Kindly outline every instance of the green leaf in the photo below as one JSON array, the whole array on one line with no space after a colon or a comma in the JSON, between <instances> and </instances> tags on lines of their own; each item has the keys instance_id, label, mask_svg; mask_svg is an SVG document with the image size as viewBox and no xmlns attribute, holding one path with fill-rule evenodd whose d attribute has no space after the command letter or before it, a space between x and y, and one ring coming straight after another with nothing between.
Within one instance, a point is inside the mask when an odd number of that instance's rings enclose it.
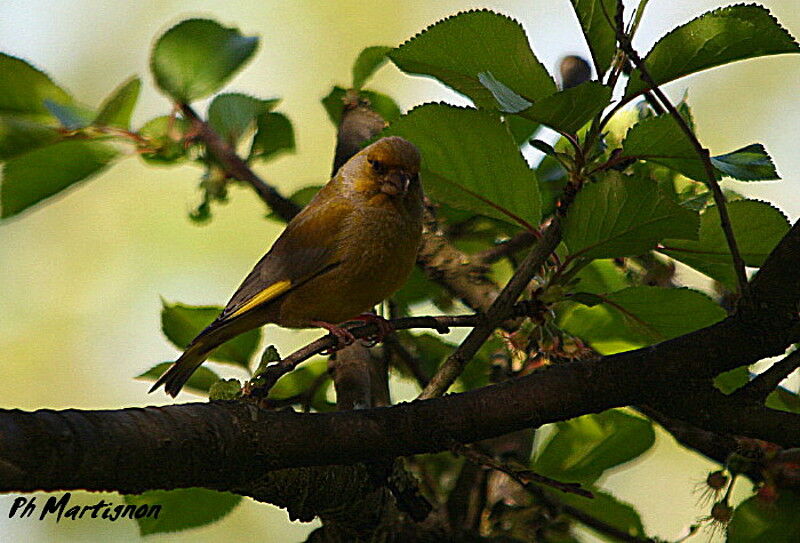
<instances>
[{"instance_id":1,"label":"green leaf","mask_svg":"<svg viewBox=\"0 0 800 543\"><path fill-rule=\"evenodd\" d=\"M558 501L572 506L579 509L593 518L602 522L634 537L645 538L646 534L639 515L635 508L631 505L621 501L609 493L595 488L589 488L595 498L587 498L571 493L561 493L557 495Z\"/></svg>"},{"instance_id":2,"label":"green leaf","mask_svg":"<svg viewBox=\"0 0 800 543\"><path fill-rule=\"evenodd\" d=\"M673 169L692 179L705 182L708 178L702 161L693 145L670 114L647 118L639 122L630 128L622 144L623 154L628 157L654 162Z\"/></svg>"},{"instance_id":3,"label":"green leaf","mask_svg":"<svg viewBox=\"0 0 800 543\"><path fill-rule=\"evenodd\" d=\"M17 116L29 120L44 122L53 118L45 105L45 100L66 104L72 101L70 95L58 86L44 73L23 60L0 52L0 114Z\"/></svg>"},{"instance_id":4,"label":"green leaf","mask_svg":"<svg viewBox=\"0 0 800 543\"><path fill-rule=\"evenodd\" d=\"M100 110L92 124L103 126L117 126L125 129L129 128L132 114L140 92L141 84L141 80L137 77L132 77L115 90L104 102L101 106Z\"/></svg>"},{"instance_id":5,"label":"green leaf","mask_svg":"<svg viewBox=\"0 0 800 543\"><path fill-rule=\"evenodd\" d=\"M745 385L750 379L750 375L749 366L741 366L732 370L721 373L714 378L714 386L724 394L730 394Z\"/></svg>"},{"instance_id":6,"label":"green leaf","mask_svg":"<svg viewBox=\"0 0 800 543\"><path fill-rule=\"evenodd\" d=\"M0 161L4 161L14 157L53 143L60 138L59 133L53 128L14 116L0 115Z\"/></svg>"},{"instance_id":7,"label":"green leaf","mask_svg":"<svg viewBox=\"0 0 800 543\"><path fill-rule=\"evenodd\" d=\"M546 125L560 132L573 134L608 105L611 97L611 89L597 82L589 81L538 100L535 104L515 92L493 76L492 72L481 72L478 76L479 80L493 95L501 112L515 114L532 121Z\"/></svg>"},{"instance_id":8,"label":"green leaf","mask_svg":"<svg viewBox=\"0 0 800 543\"><path fill-rule=\"evenodd\" d=\"M199 366L192 374L182 389L191 391L201 394L207 394L213 384L220 380L220 377L213 371L204 366ZM146 372L139 375L135 378L140 379L154 381L158 379L167 369L174 364L171 362L164 362L156 365Z\"/></svg>"},{"instance_id":9,"label":"green leaf","mask_svg":"<svg viewBox=\"0 0 800 543\"><path fill-rule=\"evenodd\" d=\"M162 329L167 338L179 349L185 349L194 338L220 314L222 308L214 306L191 306L178 303L172 304L162 300L162 311L161 315ZM223 344L210 355L208 359L222 362L232 363L248 369L250 361L260 341L262 331L258 328L240 335Z\"/></svg>"},{"instance_id":10,"label":"green leaf","mask_svg":"<svg viewBox=\"0 0 800 543\"><path fill-rule=\"evenodd\" d=\"M612 92L610 88L593 81L589 81L540 99L529 108L518 113L522 117L544 124L562 133L574 134L596 115L604 110L609 104Z\"/></svg>"},{"instance_id":11,"label":"green leaf","mask_svg":"<svg viewBox=\"0 0 800 543\"><path fill-rule=\"evenodd\" d=\"M634 286L602 296L604 303L591 307L572 304L559 314L558 323L559 327L586 341L601 354L610 354L654 344L709 326L725 318L726 312L703 293L685 288L666 288L646 286Z\"/></svg>"},{"instance_id":12,"label":"green leaf","mask_svg":"<svg viewBox=\"0 0 800 543\"><path fill-rule=\"evenodd\" d=\"M208 115L209 124L225 141L234 146L247 130L252 127L257 117L266 113L274 108L281 100L273 99L265 100L238 93L224 93L216 96L209 106Z\"/></svg>"},{"instance_id":13,"label":"green leaf","mask_svg":"<svg viewBox=\"0 0 800 543\"><path fill-rule=\"evenodd\" d=\"M457 91L468 96L480 107L494 107L495 101L491 93L479 80L480 72L490 72L512 90L530 101L535 101L556 92L557 88L553 79L531 51L525 31L518 22L508 17L486 10L459 13L435 24L391 52L389 56L400 69L408 73L432 76Z\"/></svg>"},{"instance_id":14,"label":"green leaf","mask_svg":"<svg viewBox=\"0 0 800 543\"><path fill-rule=\"evenodd\" d=\"M677 237L696 240L698 220L697 214L680 206L662 194L654 181L640 177L627 177L615 172L610 172L601 181L584 187L577 196L565 219L563 240L569 249L570 257L605 258L640 255L655 247L656 243L665 237Z\"/></svg>"},{"instance_id":15,"label":"green leaf","mask_svg":"<svg viewBox=\"0 0 800 543\"><path fill-rule=\"evenodd\" d=\"M286 152L295 152L295 140L293 128L290 120L282 113L269 112L258 116L257 121L257 130L251 146L250 157L266 161Z\"/></svg>"},{"instance_id":16,"label":"green leaf","mask_svg":"<svg viewBox=\"0 0 800 543\"><path fill-rule=\"evenodd\" d=\"M800 48L793 38L764 7L756 5L734 5L709 12L673 30L658 41L644 59L648 72L655 82L660 85L696 72L735 61L769 55L800 52ZM624 96L629 98L647 90L650 86L642 80L640 72L635 69L631 74Z\"/></svg>"},{"instance_id":17,"label":"green leaf","mask_svg":"<svg viewBox=\"0 0 800 543\"><path fill-rule=\"evenodd\" d=\"M567 421L556 423L554 434L536 457L531 469L535 472L565 482L578 482L582 484L590 484L596 481L606 470L635 459L649 449L655 441L655 435L651 421L631 415L617 409L613 409L596 414L582 416Z\"/></svg>"},{"instance_id":18,"label":"green leaf","mask_svg":"<svg viewBox=\"0 0 800 543\"><path fill-rule=\"evenodd\" d=\"M352 68L352 87L356 89L360 89L376 70L380 68L388 59L387 54L393 48L386 46L373 46L363 49L357 58Z\"/></svg>"},{"instance_id":19,"label":"green leaf","mask_svg":"<svg viewBox=\"0 0 800 543\"><path fill-rule=\"evenodd\" d=\"M186 120L165 115L152 119L142 126L139 131L140 135L149 139L153 148L151 152L141 153L142 159L149 163L157 165L169 165L178 162L186 157L187 148L183 143L183 139L189 128L189 124Z\"/></svg>"},{"instance_id":20,"label":"green leaf","mask_svg":"<svg viewBox=\"0 0 800 543\"><path fill-rule=\"evenodd\" d=\"M575 289L584 292L599 294L621 290L629 286L629 283L621 269L610 259L601 259L593 261L583 268L576 276L577 281Z\"/></svg>"},{"instance_id":21,"label":"green leaf","mask_svg":"<svg viewBox=\"0 0 800 543\"><path fill-rule=\"evenodd\" d=\"M727 154L711 157L711 162L718 171L727 176L742 181L775 180L780 179L769 155L761 144L752 144Z\"/></svg>"},{"instance_id":22,"label":"green leaf","mask_svg":"<svg viewBox=\"0 0 800 543\"><path fill-rule=\"evenodd\" d=\"M161 509L157 518L149 517L137 518L141 536L150 534L180 531L205 525L216 521L230 513L241 500L241 496L225 492L219 492L203 488L185 488L172 490L151 490L138 495L125 495L125 503L138 506L145 505L149 507L155 505L160 505Z\"/></svg>"},{"instance_id":23,"label":"green leaf","mask_svg":"<svg viewBox=\"0 0 800 543\"><path fill-rule=\"evenodd\" d=\"M616 14L616 0L570 0L577 16L589 47L595 68L599 79L608 70L616 49L616 33L613 22Z\"/></svg>"},{"instance_id":24,"label":"green leaf","mask_svg":"<svg viewBox=\"0 0 800 543\"><path fill-rule=\"evenodd\" d=\"M489 112L440 104L425 104L414 109L391 125L385 135L399 135L413 142L420 150L422 158L422 179L426 192L434 198L456 208L469 210L508 222L530 226L537 225L540 218L540 203L536 175L527 165L511 135L495 116Z\"/></svg>"},{"instance_id":25,"label":"green leaf","mask_svg":"<svg viewBox=\"0 0 800 543\"><path fill-rule=\"evenodd\" d=\"M312 385L321 377L327 373L327 360L318 357L318 359L305 363L299 368L281 377L269 391L269 398L274 399L284 399L293 397L307 392Z\"/></svg>"},{"instance_id":26,"label":"green leaf","mask_svg":"<svg viewBox=\"0 0 800 543\"><path fill-rule=\"evenodd\" d=\"M224 379L213 383L209 390L208 395L210 400L234 400L239 399L242 395L242 383L237 379Z\"/></svg>"},{"instance_id":27,"label":"green leaf","mask_svg":"<svg viewBox=\"0 0 800 543\"><path fill-rule=\"evenodd\" d=\"M17 214L35 204L62 191L67 188L102 171L119 154L114 148L98 141L64 141L36 149L7 161L3 168L3 175L0 187L0 217L5 218Z\"/></svg>"},{"instance_id":28,"label":"green leaf","mask_svg":"<svg viewBox=\"0 0 800 543\"><path fill-rule=\"evenodd\" d=\"M780 489L778 499L773 503L764 502L756 496L747 499L736 508L727 530L727 543L793 543L800 540L800 517L797 513L800 508L800 495L788 489Z\"/></svg>"},{"instance_id":29,"label":"green leaf","mask_svg":"<svg viewBox=\"0 0 800 543\"><path fill-rule=\"evenodd\" d=\"M54 102L49 99L45 101L45 106L66 130L76 130L90 125L97 114L88 108L73 104L62 104Z\"/></svg>"},{"instance_id":30,"label":"green leaf","mask_svg":"<svg viewBox=\"0 0 800 543\"><path fill-rule=\"evenodd\" d=\"M747 266L760 267L768 255L790 228L787 218L777 209L767 203L753 200L728 201L727 208L734 234L741 254ZM701 216L700 231L698 241L665 239L660 252L684 263L735 290L737 286L736 277L727 243L720 225L720 221L716 205L706 209Z\"/></svg>"},{"instance_id":31,"label":"green leaf","mask_svg":"<svg viewBox=\"0 0 800 543\"><path fill-rule=\"evenodd\" d=\"M182 103L187 103L215 92L231 78L249 59L255 51L258 44L258 38L244 36L235 28L227 28L212 20L204 19L190 19L173 26L156 41L152 52L150 65L158 87L176 101Z\"/></svg>"},{"instance_id":32,"label":"green leaf","mask_svg":"<svg viewBox=\"0 0 800 543\"><path fill-rule=\"evenodd\" d=\"M765 402L765 406L769 408L794 413L800 413L800 395L790 391L782 387L778 387L772 392L768 396Z\"/></svg>"},{"instance_id":33,"label":"green leaf","mask_svg":"<svg viewBox=\"0 0 800 543\"><path fill-rule=\"evenodd\" d=\"M366 90L359 90L359 98L368 102L370 108L381 116L385 121L390 122L395 120L400 117L401 113L400 109L392 98L386 95L377 92ZM344 108L346 92L344 88L338 86L334 86L329 94L321 100L332 123L337 127L339 126Z\"/></svg>"}]
</instances>

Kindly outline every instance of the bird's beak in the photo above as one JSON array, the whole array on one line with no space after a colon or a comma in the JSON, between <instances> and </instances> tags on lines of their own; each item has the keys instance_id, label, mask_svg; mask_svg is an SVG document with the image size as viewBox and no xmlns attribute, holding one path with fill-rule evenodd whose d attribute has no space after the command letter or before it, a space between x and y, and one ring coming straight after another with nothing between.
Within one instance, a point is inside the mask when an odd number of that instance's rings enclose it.
<instances>
[{"instance_id":1,"label":"bird's beak","mask_svg":"<svg viewBox=\"0 0 800 543\"><path fill-rule=\"evenodd\" d=\"M405 194L409 188L412 177L411 175L405 172L398 172L391 172L385 179L381 187L381 191L391 196L395 196Z\"/></svg>"}]
</instances>

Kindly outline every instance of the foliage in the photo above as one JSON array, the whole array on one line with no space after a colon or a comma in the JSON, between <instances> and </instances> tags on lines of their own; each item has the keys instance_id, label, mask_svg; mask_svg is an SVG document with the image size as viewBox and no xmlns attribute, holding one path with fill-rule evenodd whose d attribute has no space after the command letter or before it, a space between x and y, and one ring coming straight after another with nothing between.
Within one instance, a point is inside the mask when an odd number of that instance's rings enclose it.
<instances>
[{"instance_id":1,"label":"foliage","mask_svg":"<svg viewBox=\"0 0 800 543\"><path fill-rule=\"evenodd\" d=\"M657 287L645 279L669 257L714 280L731 292L738 290L734 261L722 228L718 206L711 206L711 184L726 177L749 182L779 178L764 145L754 143L709 158L716 179L707 179L705 162L675 117L640 106L638 115L617 116L625 130L609 130L610 116L650 89L642 71L634 66L619 103L611 100L624 68L612 22L618 5L612 0L572 0L572 4L590 50L598 78L562 91L534 53L522 25L510 17L487 10L463 12L436 23L398 47L374 46L363 50L353 64L351 85L334 87L322 101L331 121L338 126L352 92L390 124L383 134L404 136L420 147L425 191L436 202L457 248L472 252L488 249L524 230L535 232L559 214L563 215L563 244L525 297L544 306L541 318L504 337L487 342L459 381L459 391L496 381L497 359L507 360L504 371L512 377L593 352L608 354L658 343L708 326L726 317L718 301L695 289L675 288L670 275ZM189 19L167 30L152 47L150 67L157 86L177 108L132 130L129 123L142 85L138 76L121 83L97 108L87 107L25 60L0 53L0 160L3 164L0 218L18 215L101 172L127 154L137 154L148 164L171 166L188 161L202 168L203 203L191 216L210 219L212 202L225 200L227 184L236 181L194 135L191 119L181 109L212 94L207 116L208 126L233 149L247 149L245 164L269 160L296 147L290 118L275 110L280 100L219 91L253 56L260 40L208 19ZM553 424L549 438L528 454L533 471L553 478L582 483L596 494L595 500L555 494L550 497L635 537L647 536L634 505L623 503L602 489L602 475L642 456L654 443L653 422L625 411L614 410ZM764 8L756 5L737 5L709 12L669 32L643 57L650 75L658 85L733 61L800 50L796 42ZM170 521L140 520L141 534L180 530L212 522L228 513L241 498L198 488L128 496L129 503L170 503ZM790 227L784 215L769 203L741 198L726 205L744 264L757 268ZM389 61L406 74L430 77L471 99L474 108L443 103L422 104L403 114L392 97L365 87L373 73ZM735 509L728 540L741 542L798 533L795 494L780 491L780 499L764 509L757 493ZM326 362L318 358L280 379L270 392L269 401L328 411ZM161 318L164 335L180 350L218 315L220 308L164 303ZM432 334L405 332L398 337L425 375L431 376L455 346ZM453 298L417 271L395 300L401 312L411 312L428 300L443 306ZM210 358L250 371L262 337L256 329L224 344ZM237 380L220 380L214 371L201 367L186 384L191 391L224 400L238 397L243 389ZM418 460L442 493L460 464L432 455ZM547 156L531 168L520 149L542 124L559 132L558 142L532 141ZM491 265L487 275L502 283L516 270L514 254ZM770 395L770 406L797 411L798 397L781 388ZM733 390L750 379L745 368L717 382ZM265 353L251 383L258 381L266 365L281 360L274 348ZM305 188L289 198L300 206L307 203L317 188ZM139 378L156 380L169 365L161 362ZM686 102L678 107L691 131L695 128ZM187 515L176 514L172 508L186 507Z\"/></svg>"}]
</instances>

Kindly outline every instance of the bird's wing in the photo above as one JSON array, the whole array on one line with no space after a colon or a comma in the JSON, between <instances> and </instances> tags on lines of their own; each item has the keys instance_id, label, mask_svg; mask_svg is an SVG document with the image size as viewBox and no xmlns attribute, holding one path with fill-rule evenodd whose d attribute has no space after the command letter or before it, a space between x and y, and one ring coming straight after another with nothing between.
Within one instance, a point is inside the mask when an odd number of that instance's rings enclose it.
<instances>
[{"instance_id":1,"label":"bird's wing","mask_svg":"<svg viewBox=\"0 0 800 543\"><path fill-rule=\"evenodd\" d=\"M352 210L352 205L344 199L334 198L316 199L292 220L267 254L261 259L234 294L217 320L219 324L241 316L257 307L261 307L313 278L329 271L338 266L336 249L339 226Z\"/></svg>"}]
</instances>

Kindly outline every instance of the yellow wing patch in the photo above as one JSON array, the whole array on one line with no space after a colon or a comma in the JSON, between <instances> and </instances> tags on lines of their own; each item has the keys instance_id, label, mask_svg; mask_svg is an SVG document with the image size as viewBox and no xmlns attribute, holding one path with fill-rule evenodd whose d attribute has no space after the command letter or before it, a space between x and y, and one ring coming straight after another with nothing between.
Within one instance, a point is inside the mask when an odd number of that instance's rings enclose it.
<instances>
[{"instance_id":1,"label":"yellow wing patch","mask_svg":"<svg viewBox=\"0 0 800 543\"><path fill-rule=\"evenodd\" d=\"M248 300L245 304L230 315L226 320L234 318L252 309L257 306L269 301L279 296L289 290L292 286L292 282L288 280L282 280L274 283L258 293Z\"/></svg>"}]
</instances>

